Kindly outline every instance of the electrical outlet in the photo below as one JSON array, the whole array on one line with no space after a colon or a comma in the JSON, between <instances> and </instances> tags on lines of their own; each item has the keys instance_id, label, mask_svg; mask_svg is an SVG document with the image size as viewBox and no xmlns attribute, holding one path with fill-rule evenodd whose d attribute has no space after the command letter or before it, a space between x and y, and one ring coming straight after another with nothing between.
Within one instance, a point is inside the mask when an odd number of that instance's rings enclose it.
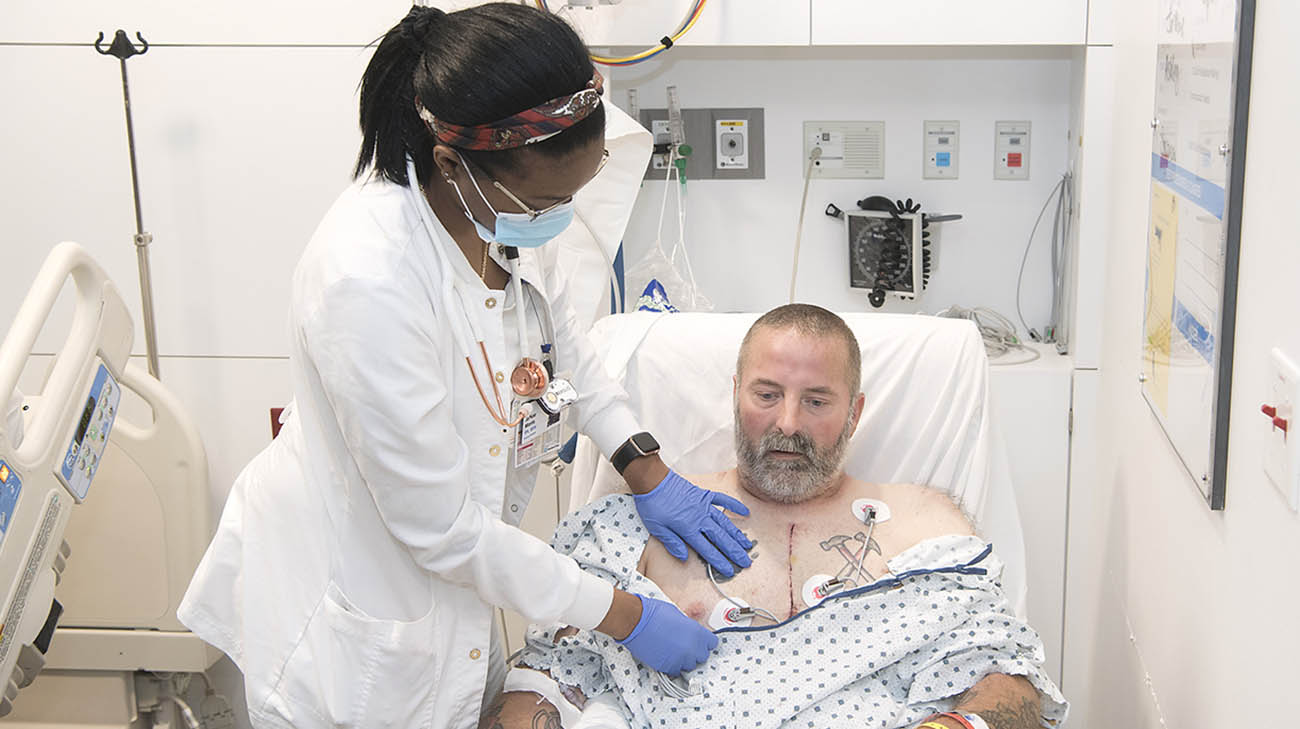
<instances>
[{"instance_id":1,"label":"electrical outlet","mask_svg":"<svg viewBox=\"0 0 1300 729\"><path fill-rule=\"evenodd\" d=\"M1294 439L1289 436L1289 429L1295 418L1295 405L1300 402L1300 368L1279 349L1274 348L1270 355L1271 370L1269 380L1269 390L1265 393L1266 401L1260 407L1261 412L1259 416L1261 425L1268 428L1263 467L1268 478L1284 496L1292 510L1300 510L1300 433Z\"/></svg>"}]
</instances>

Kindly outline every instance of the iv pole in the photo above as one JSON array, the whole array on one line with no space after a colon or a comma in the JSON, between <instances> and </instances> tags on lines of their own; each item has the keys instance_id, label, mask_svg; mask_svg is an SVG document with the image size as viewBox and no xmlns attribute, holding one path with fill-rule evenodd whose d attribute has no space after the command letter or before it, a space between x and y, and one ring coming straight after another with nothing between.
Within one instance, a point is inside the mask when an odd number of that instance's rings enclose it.
<instances>
[{"instance_id":1,"label":"iv pole","mask_svg":"<svg viewBox=\"0 0 1300 729\"><path fill-rule=\"evenodd\" d=\"M112 42L106 50L100 47L105 35L100 31L94 45L100 55L112 55L119 59L121 73L132 182L136 232L133 238L136 248L140 282L146 346L149 372L155 379L160 378L152 295L152 287L148 248L152 241L152 235L143 230L139 188L126 62L129 57L146 53L149 45L138 31L135 35L142 45L138 50L130 41L125 31L118 29Z\"/></svg>"}]
</instances>

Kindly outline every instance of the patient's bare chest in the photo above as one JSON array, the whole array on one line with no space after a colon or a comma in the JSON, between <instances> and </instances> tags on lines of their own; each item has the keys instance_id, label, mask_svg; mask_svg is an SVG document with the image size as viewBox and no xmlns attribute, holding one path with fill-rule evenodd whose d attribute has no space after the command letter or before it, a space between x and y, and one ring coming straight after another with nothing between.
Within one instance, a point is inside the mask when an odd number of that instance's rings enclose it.
<instances>
[{"instance_id":1,"label":"patient's bare chest","mask_svg":"<svg viewBox=\"0 0 1300 729\"><path fill-rule=\"evenodd\" d=\"M776 620L784 620L817 600L815 589L810 597L808 588L836 580L832 589L847 589L877 580L886 572L886 559L910 545L899 544L888 523L872 526L854 518L848 504L839 509L827 504L815 509L751 504L752 513L749 518L735 518L735 523L757 542L753 566L728 579L714 572L712 581L703 561L693 555L685 564L672 557L653 539L647 547L645 573L661 587L686 614L707 627L717 611L735 607L729 598L771 614ZM754 625L770 624L769 620L759 619Z\"/></svg>"}]
</instances>

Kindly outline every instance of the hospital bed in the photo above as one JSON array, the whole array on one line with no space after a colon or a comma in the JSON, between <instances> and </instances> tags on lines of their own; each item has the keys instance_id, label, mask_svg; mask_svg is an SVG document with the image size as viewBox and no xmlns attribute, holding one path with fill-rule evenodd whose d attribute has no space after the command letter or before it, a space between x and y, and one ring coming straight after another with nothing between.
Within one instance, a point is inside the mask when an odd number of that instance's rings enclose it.
<instances>
[{"instance_id":1,"label":"hospital bed","mask_svg":"<svg viewBox=\"0 0 1300 729\"><path fill-rule=\"evenodd\" d=\"M206 458L198 432L170 391L129 358L133 337L132 319L116 287L80 245L63 242L50 253L0 348L0 400L12 403L0 428L0 458L20 483L0 549L0 581L6 629L0 639L0 682L11 681L0 705L7 726L127 726L138 716L136 671L189 673L206 671L220 655L179 624L174 613L210 536ZM72 294L71 326L65 342L39 379L40 359L30 354L42 329L64 319L67 290ZM9 398L21 386L29 392L24 398ZM50 613L53 599L63 608Z\"/></svg>"},{"instance_id":2,"label":"hospital bed","mask_svg":"<svg viewBox=\"0 0 1300 729\"><path fill-rule=\"evenodd\" d=\"M850 475L866 481L925 484L948 490L1006 564L1002 584L1012 606L1024 618L1026 589L1024 543L1008 463L989 407L988 364L980 334L969 321L907 315L852 313L843 315L859 342L862 354L862 389L866 396L864 413L848 449L844 469ZM643 426L658 438L665 462L683 474L715 472L735 466L732 382L739 343L758 314L639 313L608 317L598 322L590 333L609 375L623 384ZM625 484L590 440L580 437L571 472L570 511L610 493L626 490ZM620 727L618 714L599 701L591 704L582 727Z\"/></svg>"}]
</instances>

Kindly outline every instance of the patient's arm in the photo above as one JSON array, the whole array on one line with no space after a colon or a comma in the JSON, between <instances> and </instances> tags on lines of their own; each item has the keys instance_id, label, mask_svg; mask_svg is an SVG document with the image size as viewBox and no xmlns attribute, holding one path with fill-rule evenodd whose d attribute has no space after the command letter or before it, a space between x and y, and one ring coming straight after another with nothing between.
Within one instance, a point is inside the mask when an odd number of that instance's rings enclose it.
<instances>
[{"instance_id":1,"label":"patient's arm","mask_svg":"<svg viewBox=\"0 0 1300 729\"><path fill-rule=\"evenodd\" d=\"M550 702L531 692L509 692L501 695L481 717L479 729L561 729L561 721L559 712Z\"/></svg>"},{"instance_id":2,"label":"patient's arm","mask_svg":"<svg viewBox=\"0 0 1300 729\"><path fill-rule=\"evenodd\" d=\"M481 717L478 729L562 729L561 714L549 700L532 691L508 691L499 696ZM563 685L556 682L562 694L580 711L587 699L579 689ZM577 628L565 627L556 632L555 639L557 643L562 638L578 633ZM548 671L541 671L548 679L553 680ZM524 665L514 670L533 670Z\"/></svg>"},{"instance_id":3,"label":"patient's arm","mask_svg":"<svg viewBox=\"0 0 1300 729\"><path fill-rule=\"evenodd\" d=\"M1040 729L1041 698L1031 683L1025 677L996 673L986 676L960 696L954 710L959 713L978 714L988 725L990 729ZM963 729L950 719L942 718L935 721L953 729Z\"/></svg>"}]
</instances>

